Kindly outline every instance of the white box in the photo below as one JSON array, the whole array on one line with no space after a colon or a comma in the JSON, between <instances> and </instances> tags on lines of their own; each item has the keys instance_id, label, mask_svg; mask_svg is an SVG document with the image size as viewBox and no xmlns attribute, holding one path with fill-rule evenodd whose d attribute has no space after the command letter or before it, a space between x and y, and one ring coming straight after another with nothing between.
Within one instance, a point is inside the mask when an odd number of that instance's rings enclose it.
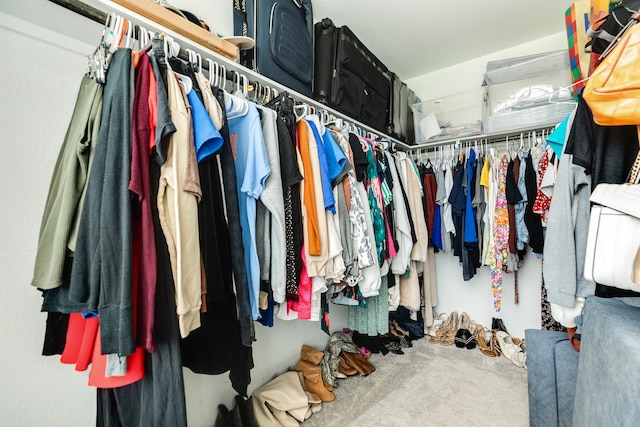
<instances>
[{"instance_id":1,"label":"white box","mask_svg":"<svg viewBox=\"0 0 640 427\"><path fill-rule=\"evenodd\" d=\"M417 144L445 139L469 136L482 134L482 109L484 92L481 87L473 90L445 96L412 105L416 140Z\"/></svg>"},{"instance_id":2,"label":"white box","mask_svg":"<svg viewBox=\"0 0 640 427\"><path fill-rule=\"evenodd\" d=\"M503 60L488 62L484 79L487 101L483 117L512 113L530 108L535 108L553 103L571 102L573 99L570 62L568 51L561 50L551 52Z\"/></svg>"}]
</instances>

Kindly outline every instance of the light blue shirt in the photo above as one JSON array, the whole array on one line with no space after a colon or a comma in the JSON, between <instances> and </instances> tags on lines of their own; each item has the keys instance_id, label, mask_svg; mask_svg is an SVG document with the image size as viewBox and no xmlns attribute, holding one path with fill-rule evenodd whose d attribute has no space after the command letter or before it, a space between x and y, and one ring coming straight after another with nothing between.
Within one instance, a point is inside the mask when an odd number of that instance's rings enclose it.
<instances>
[{"instance_id":1,"label":"light blue shirt","mask_svg":"<svg viewBox=\"0 0 640 427\"><path fill-rule=\"evenodd\" d=\"M258 320L260 316L258 300L260 288L260 269L257 251L255 231L256 227L256 201L263 192L266 180L271 172L268 160L259 114L256 107L249 102L246 114L236 116L229 120L230 139L236 172L240 218L245 262L248 278L252 316L254 320ZM233 108L233 103L229 103L228 109ZM245 102L236 98L233 102Z\"/></svg>"}]
</instances>

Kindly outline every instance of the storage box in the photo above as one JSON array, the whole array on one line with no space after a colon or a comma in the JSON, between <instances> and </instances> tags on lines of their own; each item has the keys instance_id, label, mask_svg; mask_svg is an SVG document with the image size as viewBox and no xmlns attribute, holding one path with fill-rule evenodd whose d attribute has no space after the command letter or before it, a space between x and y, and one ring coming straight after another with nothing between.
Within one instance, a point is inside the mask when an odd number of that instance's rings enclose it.
<instances>
[{"instance_id":1,"label":"storage box","mask_svg":"<svg viewBox=\"0 0 640 427\"><path fill-rule=\"evenodd\" d=\"M572 82L569 56L566 50L552 52L504 60L488 62L484 80L486 86L489 109L488 115L497 115L548 104L552 102L571 101L573 96L570 86Z\"/></svg>"},{"instance_id":2,"label":"storage box","mask_svg":"<svg viewBox=\"0 0 640 427\"><path fill-rule=\"evenodd\" d=\"M559 123L563 120L575 109L577 104L571 100L564 103L553 103L516 111L484 117L483 122L484 132L488 134L505 132L522 129L555 125Z\"/></svg>"},{"instance_id":3,"label":"storage box","mask_svg":"<svg viewBox=\"0 0 640 427\"><path fill-rule=\"evenodd\" d=\"M484 92L481 87L474 90L463 92L434 99L411 105L413 113L415 129L416 143L432 142L443 139L462 137L482 134L482 109Z\"/></svg>"},{"instance_id":4,"label":"storage box","mask_svg":"<svg viewBox=\"0 0 640 427\"><path fill-rule=\"evenodd\" d=\"M551 125L560 122L576 107L571 85L571 72L569 55L566 50L562 50L522 57L488 62L484 78L485 100L483 115L484 130L487 134L537 126Z\"/></svg>"}]
</instances>

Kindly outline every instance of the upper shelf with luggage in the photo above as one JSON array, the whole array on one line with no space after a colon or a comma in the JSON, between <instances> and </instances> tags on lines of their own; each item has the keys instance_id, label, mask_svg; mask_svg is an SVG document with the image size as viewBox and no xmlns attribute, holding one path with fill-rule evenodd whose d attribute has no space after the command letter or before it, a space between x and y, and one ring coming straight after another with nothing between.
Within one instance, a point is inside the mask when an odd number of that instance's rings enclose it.
<instances>
[{"instance_id":1,"label":"upper shelf with luggage","mask_svg":"<svg viewBox=\"0 0 640 427\"><path fill-rule=\"evenodd\" d=\"M310 97L396 139L411 144L415 144L414 123L411 105L420 102L414 93L367 48L347 26L336 27L328 17L314 24L311 0L234 0L234 33L255 39L255 48L241 52L240 58L241 64L306 96Z\"/></svg>"}]
</instances>

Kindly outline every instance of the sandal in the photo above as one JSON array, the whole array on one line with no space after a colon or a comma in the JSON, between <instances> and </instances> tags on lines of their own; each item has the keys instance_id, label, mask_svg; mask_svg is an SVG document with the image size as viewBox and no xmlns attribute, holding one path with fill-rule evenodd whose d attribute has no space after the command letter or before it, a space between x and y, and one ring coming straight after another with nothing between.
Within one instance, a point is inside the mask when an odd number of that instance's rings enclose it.
<instances>
[{"instance_id":1,"label":"sandal","mask_svg":"<svg viewBox=\"0 0 640 427\"><path fill-rule=\"evenodd\" d=\"M515 344L510 335L503 331L496 331L495 335L497 338L502 354L515 365L519 367L526 367L526 355L519 346Z\"/></svg>"},{"instance_id":2,"label":"sandal","mask_svg":"<svg viewBox=\"0 0 640 427\"><path fill-rule=\"evenodd\" d=\"M457 329L454 341L455 346L459 348L465 348L466 345L473 340L473 336L471 334L469 330L470 326L470 319L467 313L463 312L460 317L459 328Z\"/></svg>"},{"instance_id":3,"label":"sandal","mask_svg":"<svg viewBox=\"0 0 640 427\"><path fill-rule=\"evenodd\" d=\"M490 357L495 357L498 355L487 342L486 336L489 330L480 324L476 324L476 332L475 337L478 347L483 354Z\"/></svg>"},{"instance_id":4,"label":"sandal","mask_svg":"<svg viewBox=\"0 0 640 427\"><path fill-rule=\"evenodd\" d=\"M490 340L490 344L491 348L496 354L496 356L500 356L502 352L501 349L499 341L497 335L500 332L505 332L498 330L494 329L492 332L492 335Z\"/></svg>"},{"instance_id":5,"label":"sandal","mask_svg":"<svg viewBox=\"0 0 640 427\"><path fill-rule=\"evenodd\" d=\"M476 348L476 333L477 327L476 323L472 320L471 319L469 330L470 334L470 338L466 343L465 345L466 349L471 350L475 348Z\"/></svg>"},{"instance_id":6,"label":"sandal","mask_svg":"<svg viewBox=\"0 0 640 427\"><path fill-rule=\"evenodd\" d=\"M441 313L439 314L434 316L433 324L429 327L427 329L426 334L432 337L434 337L439 329L446 323L447 318L447 314L445 313Z\"/></svg>"},{"instance_id":7,"label":"sandal","mask_svg":"<svg viewBox=\"0 0 640 427\"><path fill-rule=\"evenodd\" d=\"M442 340L448 332L450 328L451 330L456 326L451 324L453 320L454 313L456 317L456 324L457 322L457 312L453 312L444 322L437 330L434 335L429 338L429 343L436 344L440 344ZM455 335L455 329L454 332Z\"/></svg>"},{"instance_id":8,"label":"sandal","mask_svg":"<svg viewBox=\"0 0 640 427\"><path fill-rule=\"evenodd\" d=\"M448 321L448 326L439 343L444 346L448 346L453 345L455 341L455 337L458 330L459 320L457 312L452 312Z\"/></svg>"}]
</instances>

